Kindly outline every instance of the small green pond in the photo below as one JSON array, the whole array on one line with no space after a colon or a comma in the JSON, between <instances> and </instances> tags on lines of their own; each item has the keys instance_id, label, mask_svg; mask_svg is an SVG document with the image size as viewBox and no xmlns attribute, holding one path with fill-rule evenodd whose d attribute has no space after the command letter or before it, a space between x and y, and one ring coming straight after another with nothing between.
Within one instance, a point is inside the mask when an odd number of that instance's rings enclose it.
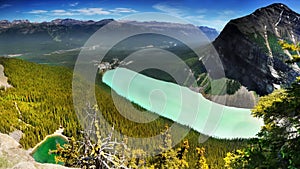
<instances>
[{"instance_id":1,"label":"small green pond","mask_svg":"<svg viewBox=\"0 0 300 169\"><path fill-rule=\"evenodd\" d=\"M45 140L33 151L32 155L35 160L36 161L42 163L56 163L55 160L55 155L53 154L49 154L49 150L55 150L57 144L63 145L69 142L63 137L61 136L50 136Z\"/></svg>"}]
</instances>

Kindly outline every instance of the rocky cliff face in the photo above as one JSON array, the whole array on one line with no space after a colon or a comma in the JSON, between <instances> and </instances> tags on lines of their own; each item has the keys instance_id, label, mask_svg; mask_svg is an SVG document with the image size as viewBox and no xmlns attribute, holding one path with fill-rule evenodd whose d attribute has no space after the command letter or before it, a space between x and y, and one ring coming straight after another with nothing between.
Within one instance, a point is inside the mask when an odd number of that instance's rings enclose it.
<instances>
[{"instance_id":1,"label":"rocky cliff face","mask_svg":"<svg viewBox=\"0 0 300 169\"><path fill-rule=\"evenodd\" d=\"M285 40L289 42L296 43L300 40L300 15L296 13L283 4L277 3L257 10L253 13L247 16L230 21L225 27L218 37L213 43L221 58L225 71L227 77L239 81L242 85L246 86L249 90L253 90L262 95L268 94L281 85L288 85L292 83L299 74L299 69L297 65L287 65L284 61L290 58L288 51L283 51L278 43L279 40Z\"/></svg>"},{"instance_id":2,"label":"rocky cliff face","mask_svg":"<svg viewBox=\"0 0 300 169\"><path fill-rule=\"evenodd\" d=\"M21 148L21 145L17 142L11 137L5 134L0 134L0 169L5 169L9 168L14 169L70 169L68 168L60 165L50 164L43 164L35 162L33 158L29 155L29 151L27 151Z\"/></svg>"}]
</instances>

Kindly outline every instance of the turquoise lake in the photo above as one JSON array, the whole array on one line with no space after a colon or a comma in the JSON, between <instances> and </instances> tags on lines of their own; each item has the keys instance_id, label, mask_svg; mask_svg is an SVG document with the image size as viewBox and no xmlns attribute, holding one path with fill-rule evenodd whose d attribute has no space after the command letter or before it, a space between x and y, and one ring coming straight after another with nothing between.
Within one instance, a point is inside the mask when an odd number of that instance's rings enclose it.
<instances>
[{"instance_id":1,"label":"turquoise lake","mask_svg":"<svg viewBox=\"0 0 300 169\"><path fill-rule=\"evenodd\" d=\"M105 72L102 81L113 89L118 95L122 96L148 110L179 123L190 127L201 133L218 138L250 138L255 137L260 130L262 125L264 124L262 119L259 119L252 117L250 109L230 107L222 105L209 101L200 94L193 91L186 87L183 87L176 84L154 79L125 68L118 68Z\"/></svg>"}]
</instances>

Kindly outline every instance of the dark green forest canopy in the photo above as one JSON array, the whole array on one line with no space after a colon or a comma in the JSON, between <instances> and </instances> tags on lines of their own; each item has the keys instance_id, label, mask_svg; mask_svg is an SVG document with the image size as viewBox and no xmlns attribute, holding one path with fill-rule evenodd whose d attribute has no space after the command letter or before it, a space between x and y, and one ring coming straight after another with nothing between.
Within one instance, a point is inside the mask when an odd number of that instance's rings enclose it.
<instances>
[{"instance_id":1,"label":"dark green forest canopy","mask_svg":"<svg viewBox=\"0 0 300 169\"><path fill-rule=\"evenodd\" d=\"M6 91L0 91L0 125L1 123L0 132L4 133L8 133L17 129L25 133L20 141L23 147L27 149L34 146L43 139L46 135L51 134L62 125L65 129L64 134L69 137L79 138L82 128L78 121L73 105L72 98L72 84L73 72L68 68L57 66L42 65L17 59L0 58L0 62L5 68L5 74L8 78L10 84L14 86ZM105 120L114 125L115 130L125 135L137 137L147 137L155 135L159 133L164 129L165 125L172 125L171 121L164 118L160 118L148 124L141 124L130 121L122 116L115 107L110 94L110 89L99 81L102 77L98 77L98 81L95 87L98 104ZM184 140L189 140L190 148L193 149L197 147L205 147L206 151L207 163L213 168L219 166L223 166L223 159L228 151L233 151L246 145L245 141L237 139L235 140L224 140L211 138L202 144L198 143L200 134L191 130ZM129 111L128 106L133 104L123 98L119 97L117 98L125 111ZM196 164L197 155L194 151L190 151L187 156L189 161ZM101 126L103 134L108 130L105 126ZM18 107L21 113L18 112L16 107ZM144 111L145 115L150 112ZM140 143L145 145L148 143Z\"/></svg>"}]
</instances>

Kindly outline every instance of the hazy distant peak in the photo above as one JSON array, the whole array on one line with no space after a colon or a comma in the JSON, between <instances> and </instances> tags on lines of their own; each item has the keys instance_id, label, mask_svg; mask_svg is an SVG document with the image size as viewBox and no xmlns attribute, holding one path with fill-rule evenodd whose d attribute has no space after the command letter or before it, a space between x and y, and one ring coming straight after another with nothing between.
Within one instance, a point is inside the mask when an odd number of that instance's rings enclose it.
<instances>
[{"instance_id":1,"label":"hazy distant peak","mask_svg":"<svg viewBox=\"0 0 300 169\"><path fill-rule=\"evenodd\" d=\"M107 23L115 20L111 19L104 19L99 21L89 20L86 21L73 19L67 18L65 19L56 19L51 21L50 23L57 25L73 25L88 24L103 23Z\"/></svg>"},{"instance_id":2,"label":"hazy distant peak","mask_svg":"<svg viewBox=\"0 0 300 169\"><path fill-rule=\"evenodd\" d=\"M219 33L216 29L205 26L199 26L199 29L207 36L209 40L213 41L214 40L218 37Z\"/></svg>"}]
</instances>

